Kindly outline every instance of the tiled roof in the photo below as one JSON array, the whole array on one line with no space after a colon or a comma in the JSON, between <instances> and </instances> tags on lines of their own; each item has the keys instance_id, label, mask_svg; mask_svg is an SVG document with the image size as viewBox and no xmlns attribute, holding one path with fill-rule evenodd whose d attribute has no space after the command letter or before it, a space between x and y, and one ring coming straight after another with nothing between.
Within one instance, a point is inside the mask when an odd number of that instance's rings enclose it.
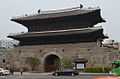
<instances>
[{"instance_id":1,"label":"tiled roof","mask_svg":"<svg viewBox=\"0 0 120 79\"><path fill-rule=\"evenodd\" d=\"M12 21L16 20L26 20L39 19L44 19L51 18L62 17L69 16L80 15L90 13L101 9L97 8L80 8L76 7L78 8L64 9L60 10L48 11L41 11L41 12L36 14L30 15L25 14L24 16L19 17L15 17L10 20L14 20Z\"/></svg>"},{"instance_id":2,"label":"tiled roof","mask_svg":"<svg viewBox=\"0 0 120 79\"><path fill-rule=\"evenodd\" d=\"M48 36L52 36L65 35L78 34L83 34L95 32L102 30L103 32L103 29L99 27L100 28L90 28L78 29L74 29L64 30L50 31L36 32L29 32L21 34L15 35L9 35L8 37L16 38L27 37L37 37Z\"/></svg>"}]
</instances>

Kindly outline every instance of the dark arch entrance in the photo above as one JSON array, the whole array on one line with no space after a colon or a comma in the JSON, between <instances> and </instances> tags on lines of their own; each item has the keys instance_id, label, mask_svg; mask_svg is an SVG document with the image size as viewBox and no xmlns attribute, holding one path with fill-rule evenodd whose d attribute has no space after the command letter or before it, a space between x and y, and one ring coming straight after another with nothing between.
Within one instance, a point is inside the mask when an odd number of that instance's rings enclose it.
<instances>
[{"instance_id":1,"label":"dark arch entrance","mask_svg":"<svg viewBox=\"0 0 120 79\"><path fill-rule=\"evenodd\" d=\"M50 72L55 71L59 69L59 67L60 66L56 65L56 61L58 61L59 63L60 59L58 56L57 56L53 54L52 54L50 55L49 55L45 58L44 63L44 71L46 72Z\"/></svg>"}]
</instances>

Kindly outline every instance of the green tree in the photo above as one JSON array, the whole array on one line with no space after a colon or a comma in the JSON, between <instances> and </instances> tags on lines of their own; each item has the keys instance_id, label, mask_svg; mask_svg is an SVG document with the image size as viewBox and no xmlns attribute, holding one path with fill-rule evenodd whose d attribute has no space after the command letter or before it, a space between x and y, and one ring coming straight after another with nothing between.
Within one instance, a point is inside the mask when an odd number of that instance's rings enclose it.
<instances>
[{"instance_id":1,"label":"green tree","mask_svg":"<svg viewBox=\"0 0 120 79\"><path fill-rule=\"evenodd\" d=\"M25 63L29 65L30 66L32 71L36 70L35 69L40 63L39 59L35 57L26 57Z\"/></svg>"},{"instance_id":2,"label":"green tree","mask_svg":"<svg viewBox=\"0 0 120 79\"><path fill-rule=\"evenodd\" d=\"M74 62L73 64L72 60L68 59L63 59L59 60L55 60L55 64L53 65L60 67L60 69L69 69L70 67L70 69L74 67Z\"/></svg>"},{"instance_id":3,"label":"green tree","mask_svg":"<svg viewBox=\"0 0 120 79\"><path fill-rule=\"evenodd\" d=\"M64 68L71 68L71 70L74 66L73 61L69 59L63 59L61 62L61 66Z\"/></svg>"}]
</instances>

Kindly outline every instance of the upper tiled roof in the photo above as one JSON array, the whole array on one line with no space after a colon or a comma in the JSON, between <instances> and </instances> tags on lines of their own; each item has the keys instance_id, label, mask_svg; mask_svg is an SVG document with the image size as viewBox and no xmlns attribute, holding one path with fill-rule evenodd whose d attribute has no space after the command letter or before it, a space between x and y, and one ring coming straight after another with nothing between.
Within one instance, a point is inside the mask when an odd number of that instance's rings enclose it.
<instances>
[{"instance_id":1,"label":"upper tiled roof","mask_svg":"<svg viewBox=\"0 0 120 79\"><path fill-rule=\"evenodd\" d=\"M75 7L77 8L64 9L60 10L46 11L39 11L41 12L36 14L30 15L25 14L24 16L18 17L14 17L10 20L16 21L14 20L27 20L40 19L44 19L53 18L62 17L69 16L80 15L89 13L97 11L101 11L100 10L99 8L83 8Z\"/></svg>"}]
</instances>

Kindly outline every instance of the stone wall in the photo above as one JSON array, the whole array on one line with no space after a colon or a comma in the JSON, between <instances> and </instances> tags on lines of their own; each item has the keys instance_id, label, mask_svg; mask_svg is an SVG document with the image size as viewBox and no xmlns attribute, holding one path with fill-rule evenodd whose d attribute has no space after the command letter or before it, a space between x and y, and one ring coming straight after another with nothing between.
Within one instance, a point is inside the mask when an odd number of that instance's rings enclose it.
<instances>
[{"instance_id":1,"label":"stone wall","mask_svg":"<svg viewBox=\"0 0 120 79\"><path fill-rule=\"evenodd\" d=\"M111 66L111 62L114 60L118 59L120 55L119 52L115 52L110 50L110 49L104 47L100 47L96 42L91 42L87 43L81 43L65 44L57 44L41 45L36 45L24 46L20 46L14 47L16 48L9 53L5 55L7 56L3 58L5 58L7 63L10 64L11 64L18 67L19 68L20 66L24 66L25 64L24 62L26 57L37 57L41 62L41 66L40 64L41 70L42 71L43 71L44 65L44 61L47 56L53 54L57 56L61 59L65 59L64 58L75 60L77 58L84 58L88 60L89 61L85 64L88 64L85 66Z\"/></svg>"}]
</instances>

